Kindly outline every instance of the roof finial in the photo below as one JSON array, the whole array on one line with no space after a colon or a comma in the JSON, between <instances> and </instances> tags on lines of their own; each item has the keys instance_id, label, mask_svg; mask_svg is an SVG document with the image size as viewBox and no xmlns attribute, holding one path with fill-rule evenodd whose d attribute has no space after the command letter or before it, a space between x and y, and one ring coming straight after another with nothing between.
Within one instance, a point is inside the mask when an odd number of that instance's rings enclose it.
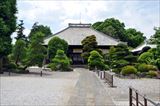
<instances>
[{"instance_id":1,"label":"roof finial","mask_svg":"<svg viewBox=\"0 0 160 106\"><path fill-rule=\"evenodd\" d=\"M80 25L81 23L81 11L80 13Z\"/></svg>"}]
</instances>

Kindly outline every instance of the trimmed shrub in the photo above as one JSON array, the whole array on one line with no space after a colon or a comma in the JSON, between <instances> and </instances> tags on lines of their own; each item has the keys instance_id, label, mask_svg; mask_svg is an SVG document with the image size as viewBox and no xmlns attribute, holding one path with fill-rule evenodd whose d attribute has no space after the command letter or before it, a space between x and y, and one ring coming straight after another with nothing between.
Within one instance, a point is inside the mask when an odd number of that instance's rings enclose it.
<instances>
[{"instance_id":1,"label":"trimmed shrub","mask_svg":"<svg viewBox=\"0 0 160 106\"><path fill-rule=\"evenodd\" d=\"M153 65L148 65L148 69L149 71L154 70L152 71L157 71L157 67Z\"/></svg>"},{"instance_id":2,"label":"trimmed shrub","mask_svg":"<svg viewBox=\"0 0 160 106\"><path fill-rule=\"evenodd\" d=\"M70 61L68 57L66 55L63 50L57 50L57 52L55 58L53 58L53 60L51 61L53 61L50 66L51 69L57 71L55 70L66 71L71 71L70 65Z\"/></svg>"},{"instance_id":3,"label":"trimmed shrub","mask_svg":"<svg viewBox=\"0 0 160 106\"><path fill-rule=\"evenodd\" d=\"M16 64L11 62L11 64L10 62L7 66L8 69L16 69L17 68Z\"/></svg>"},{"instance_id":4,"label":"trimmed shrub","mask_svg":"<svg viewBox=\"0 0 160 106\"><path fill-rule=\"evenodd\" d=\"M139 64L138 67L138 71L143 72L150 72L148 71L152 70L156 71L157 70L156 66L152 65L148 65L143 63L144 64Z\"/></svg>"},{"instance_id":5,"label":"trimmed shrub","mask_svg":"<svg viewBox=\"0 0 160 106\"><path fill-rule=\"evenodd\" d=\"M105 66L103 57L99 54L100 53L94 50L90 52L90 57L89 55L88 61L89 69L95 69L96 68L101 70L105 70L106 66Z\"/></svg>"},{"instance_id":6,"label":"trimmed shrub","mask_svg":"<svg viewBox=\"0 0 160 106\"><path fill-rule=\"evenodd\" d=\"M115 61L115 65L117 65L114 67L119 68L123 67L130 64L129 63L129 62L125 60L121 60L123 59Z\"/></svg>"},{"instance_id":7,"label":"trimmed shrub","mask_svg":"<svg viewBox=\"0 0 160 106\"><path fill-rule=\"evenodd\" d=\"M156 77L157 76L157 72L155 71L149 71L148 73L147 71L147 76L153 78L151 77Z\"/></svg>"},{"instance_id":8,"label":"trimmed shrub","mask_svg":"<svg viewBox=\"0 0 160 106\"><path fill-rule=\"evenodd\" d=\"M123 67L121 73L122 75L126 75L135 74L137 73L137 69L133 66L128 66L130 65Z\"/></svg>"},{"instance_id":9,"label":"trimmed shrub","mask_svg":"<svg viewBox=\"0 0 160 106\"><path fill-rule=\"evenodd\" d=\"M149 70L148 69L148 65L143 63L144 64L139 64L138 67L138 71L141 72L148 72Z\"/></svg>"}]
</instances>

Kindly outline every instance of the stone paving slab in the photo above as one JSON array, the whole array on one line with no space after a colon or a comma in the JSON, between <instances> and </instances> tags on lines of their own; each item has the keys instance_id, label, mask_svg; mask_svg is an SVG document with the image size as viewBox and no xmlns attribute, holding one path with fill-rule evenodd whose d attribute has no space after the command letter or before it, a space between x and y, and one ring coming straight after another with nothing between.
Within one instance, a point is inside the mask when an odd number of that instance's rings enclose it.
<instances>
[{"instance_id":1,"label":"stone paving slab","mask_svg":"<svg viewBox=\"0 0 160 106\"><path fill-rule=\"evenodd\" d=\"M71 96L68 103L69 106L114 106L114 102L113 104L112 100L104 88L105 87L101 85L100 81L93 72L90 72L89 70L81 68L75 70L80 73L79 79L75 87L74 92Z\"/></svg>"}]
</instances>

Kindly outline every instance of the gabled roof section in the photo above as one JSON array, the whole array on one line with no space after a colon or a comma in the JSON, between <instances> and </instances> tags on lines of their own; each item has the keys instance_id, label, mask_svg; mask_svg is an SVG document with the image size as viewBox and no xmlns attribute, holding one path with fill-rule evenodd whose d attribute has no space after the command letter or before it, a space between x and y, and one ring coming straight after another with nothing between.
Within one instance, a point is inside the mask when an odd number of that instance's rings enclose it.
<instances>
[{"instance_id":1,"label":"gabled roof section","mask_svg":"<svg viewBox=\"0 0 160 106\"><path fill-rule=\"evenodd\" d=\"M155 44L148 44L145 42L143 43L135 48L135 49L132 50L132 52L136 52L140 51L145 47L156 48L158 46Z\"/></svg>"},{"instance_id":2,"label":"gabled roof section","mask_svg":"<svg viewBox=\"0 0 160 106\"><path fill-rule=\"evenodd\" d=\"M120 42L119 41L107 35L96 30L91 27L91 24L77 24L69 23L69 26L66 28L56 33L51 36L47 36L49 37L45 38L44 43L46 46L50 40L55 36L56 36L67 41L69 45L81 45L81 41L86 37L91 35L95 35L98 43L98 45L109 46L116 45Z\"/></svg>"}]
</instances>

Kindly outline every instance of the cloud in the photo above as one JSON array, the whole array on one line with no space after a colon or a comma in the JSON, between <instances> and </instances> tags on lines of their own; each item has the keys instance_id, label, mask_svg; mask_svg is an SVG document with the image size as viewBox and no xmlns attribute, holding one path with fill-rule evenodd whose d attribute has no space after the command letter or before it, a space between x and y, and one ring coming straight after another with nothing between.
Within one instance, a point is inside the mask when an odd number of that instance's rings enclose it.
<instances>
[{"instance_id":1,"label":"cloud","mask_svg":"<svg viewBox=\"0 0 160 106\"><path fill-rule=\"evenodd\" d=\"M68 23L79 23L81 19L82 24L83 23L93 23L97 21L102 21L106 19L107 18L114 17L125 23L126 27L126 28L133 27L143 32L146 37L148 38L154 33L153 28L155 26L159 26L158 24L160 17L159 18L160 13L159 9L160 5L158 5L160 1L137 1L139 0L133 1L54 1L46 0L48 1L43 0L35 1L21 1L19 0L18 3L18 15L17 13L18 19L23 19L25 24L25 28L26 28L25 34L28 34L29 30L32 26L34 22L39 22L39 24L41 24L46 25L51 27L53 33L54 33L68 26Z\"/></svg>"}]
</instances>

